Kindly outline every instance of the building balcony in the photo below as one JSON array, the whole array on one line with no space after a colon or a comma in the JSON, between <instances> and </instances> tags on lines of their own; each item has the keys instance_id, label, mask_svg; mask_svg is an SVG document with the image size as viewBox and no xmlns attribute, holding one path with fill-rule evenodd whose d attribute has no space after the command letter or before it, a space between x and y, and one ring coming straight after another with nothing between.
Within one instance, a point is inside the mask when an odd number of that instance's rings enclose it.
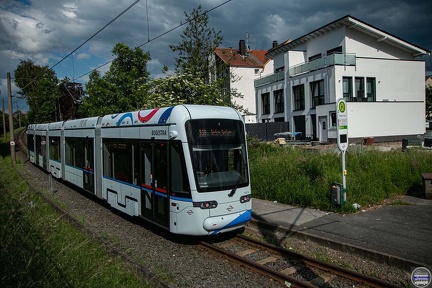
<instances>
[{"instance_id":1,"label":"building balcony","mask_svg":"<svg viewBox=\"0 0 432 288\"><path fill-rule=\"evenodd\" d=\"M356 66L356 58L355 54L332 54L330 55L321 57L321 58L308 62L297 65L290 67L288 73L290 78L301 74L335 65L352 66Z\"/></svg>"},{"instance_id":2,"label":"building balcony","mask_svg":"<svg viewBox=\"0 0 432 288\"><path fill-rule=\"evenodd\" d=\"M331 54L333 55L324 56L318 59L308 62L296 65L289 68L288 73L289 77L293 77L301 74L335 65L354 66L356 65L356 54ZM281 71L256 80L254 82L254 86L258 87L281 81L285 79L285 71Z\"/></svg>"},{"instance_id":3,"label":"building balcony","mask_svg":"<svg viewBox=\"0 0 432 288\"><path fill-rule=\"evenodd\" d=\"M281 72L278 72L262 78L254 80L254 86L257 87L281 81L285 79L285 75L284 71L279 71Z\"/></svg>"}]
</instances>

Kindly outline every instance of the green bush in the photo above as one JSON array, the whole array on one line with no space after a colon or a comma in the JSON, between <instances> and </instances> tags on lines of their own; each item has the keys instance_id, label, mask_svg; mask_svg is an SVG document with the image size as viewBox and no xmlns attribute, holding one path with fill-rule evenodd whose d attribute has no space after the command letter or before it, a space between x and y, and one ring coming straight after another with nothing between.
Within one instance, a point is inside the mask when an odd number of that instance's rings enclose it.
<instances>
[{"instance_id":1,"label":"green bush","mask_svg":"<svg viewBox=\"0 0 432 288\"><path fill-rule=\"evenodd\" d=\"M346 171L347 203L342 207L333 206L330 202L330 187L333 182L342 182L341 154L333 152L317 152L295 147L275 145L250 141L249 152L252 192L254 197L269 200L275 200L281 203L316 208L328 211L347 212L353 212L352 204L357 203L364 207L380 204L385 200L398 195L403 195L413 188L419 189L422 184L421 173L432 171L432 156L431 151L421 150L382 152L374 149L370 150L360 151L350 147L346 157Z\"/></svg>"}]
</instances>

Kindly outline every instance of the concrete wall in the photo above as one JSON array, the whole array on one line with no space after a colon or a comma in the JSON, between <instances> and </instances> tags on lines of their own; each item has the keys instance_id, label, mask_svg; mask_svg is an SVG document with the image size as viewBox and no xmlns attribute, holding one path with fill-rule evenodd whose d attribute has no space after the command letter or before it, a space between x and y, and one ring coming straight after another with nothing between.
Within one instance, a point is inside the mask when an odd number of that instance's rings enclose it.
<instances>
[{"instance_id":1,"label":"concrete wall","mask_svg":"<svg viewBox=\"0 0 432 288\"><path fill-rule=\"evenodd\" d=\"M347 102L348 126L348 138L387 136L410 135L425 134L424 106L424 102Z\"/></svg>"}]
</instances>

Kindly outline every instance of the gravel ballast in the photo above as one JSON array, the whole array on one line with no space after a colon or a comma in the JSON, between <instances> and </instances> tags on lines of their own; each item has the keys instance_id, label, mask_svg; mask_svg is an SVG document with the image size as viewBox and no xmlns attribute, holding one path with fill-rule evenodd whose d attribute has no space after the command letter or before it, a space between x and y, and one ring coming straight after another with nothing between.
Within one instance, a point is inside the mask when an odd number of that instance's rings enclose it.
<instances>
[{"instance_id":1,"label":"gravel ballast","mask_svg":"<svg viewBox=\"0 0 432 288\"><path fill-rule=\"evenodd\" d=\"M52 190L49 184L49 177L47 173L27 161L21 152L17 155L24 164L22 168L17 169L21 175L33 189L60 205L64 211L76 219L89 230L91 234L128 256L131 260L147 270L146 277L151 281L160 282L161 286L174 287L286 287L250 270L246 269L201 249L196 245L201 238L172 235L157 227L142 220L127 216L107 206L104 202L89 194L57 180L52 180ZM334 263L340 262L360 272L372 275L387 275L385 280L401 285L408 284L409 271L405 271L370 261L357 256L332 250L312 242L287 239L287 245L292 249L299 252L306 252L310 255L317 255ZM247 234L258 238L263 236L247 229Z\"/></svg>"}]
</instances>

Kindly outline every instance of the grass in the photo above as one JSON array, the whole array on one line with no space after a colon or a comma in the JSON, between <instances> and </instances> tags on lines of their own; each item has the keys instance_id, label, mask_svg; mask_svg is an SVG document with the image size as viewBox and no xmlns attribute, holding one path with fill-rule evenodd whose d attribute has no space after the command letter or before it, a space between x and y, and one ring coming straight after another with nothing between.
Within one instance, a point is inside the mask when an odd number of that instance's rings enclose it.
<instances>
[{"instance_id":1,"label":"grass","mask_svg":"<svg viewBox=\"0 0 432 288\"><path fill-rule=\"evenodd\" d=\"M99 244L84 235L58 216L53 210L41 197L34 193L18 175L10 163L10 157L0 159L0 266L0 287L145 287L151 287L144 283L119 259L108 255Z\"/></svg>"},{"instance_id":2,"label":"grass","mask_svg":"<svg viewBox=\"0 0 432 288\"><path fill-rule=\"evenodd\" d=\"M276 200L281 203L343 213L356 211L351 204L358 203L362 207L366 207L381 204L385 200L398 195L404 195L414 187L418 188L422 186L421 172L432 171L432 151L418 149L407 152L398 151L384 152L376 150L366 150L362 151L349 147L346 157L347 203L341 208L330 203L330 187L333 182L342 182L341 156L337 153L312 153L304 149L286 146L279 146L257 142L252 140L249 144L249 152L252 192L255 197L268 200Z\"/></svg>"}]
</instances>

